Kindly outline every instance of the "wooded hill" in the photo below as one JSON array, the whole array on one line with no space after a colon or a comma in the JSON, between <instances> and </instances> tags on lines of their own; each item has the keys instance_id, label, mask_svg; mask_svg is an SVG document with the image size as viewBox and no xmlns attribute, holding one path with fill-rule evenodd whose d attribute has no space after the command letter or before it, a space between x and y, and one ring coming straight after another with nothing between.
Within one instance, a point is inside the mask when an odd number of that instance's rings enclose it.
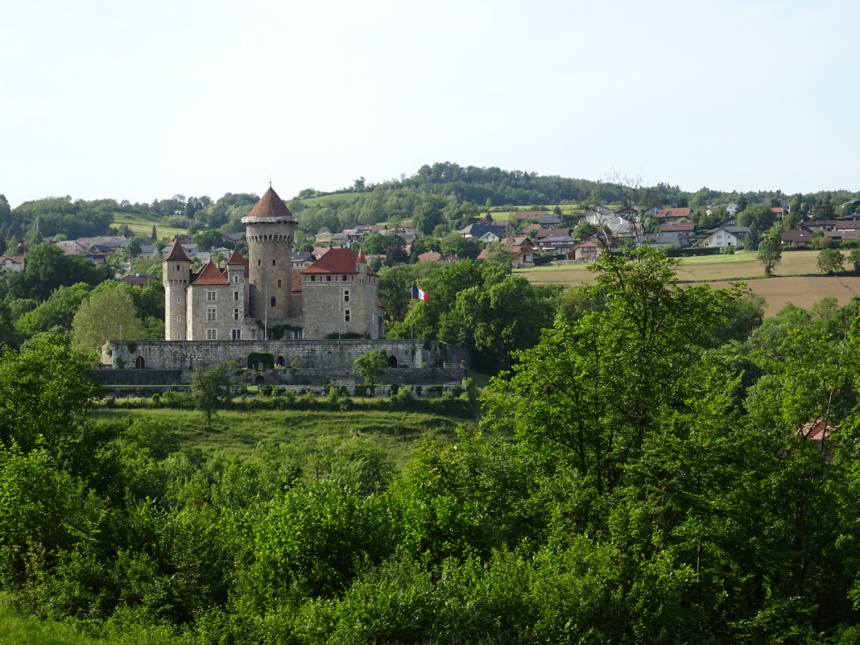
<instances>
[{"instance_id":1,"label":"wooded hill","mask_svg":"<svg viewBox=\"0 0 860 645\"><path fill-rule=\"evenodd\" d=\"M594 181L495 168L462 167L455 163L446 162L422 166L414 175L371 185L361 177L351 186L330 194L310 188L303 190L287 204L299 218L301 231L312 234L325 229L335 232L360 224L393 223L409 219L419 231L440 235L463 226L473 218L492 209L507 211L530 207L551 208L556 205L623 204L625 200L624 181ZM69 238L108 234L112 226L119 232L121 219L130 233L138 215L148 233L149 224L177 229L188 229L191 234L214 229L227 233L241 231L240 219L249 212L258 197L248 193L227 193L220 198L177 195L147 203L132 203L123 199L75 200L68 196L27 201L12 210L4 197L0 194L0 240L33 241L41 237L63 235ZM689 206L697 210L710 204L744 201L748 203L778 202L786 204L798 198L776 190L740 193L703 188L696 192L688 192L667 183L642 188L649 201L661 206ZM859 197L860 193L838 190L801 196L797 202L805 214L827 199L837 208L844 202Z\"/></svg>"}]
</instances>

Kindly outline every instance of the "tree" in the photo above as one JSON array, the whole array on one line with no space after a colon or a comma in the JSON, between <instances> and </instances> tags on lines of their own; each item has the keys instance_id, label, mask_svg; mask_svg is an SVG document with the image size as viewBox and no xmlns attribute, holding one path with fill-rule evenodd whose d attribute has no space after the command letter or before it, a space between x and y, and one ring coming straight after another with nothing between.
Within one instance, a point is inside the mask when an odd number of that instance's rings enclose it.
<instances>
[{"instance_id":1,"label":"tree","mask_svg":"<svg viewBox=\"0 0 860 645\"><path fill-rule=\"evenodd\" d=\"M140 240L136 237L132 237L129 241L126 247L125 251L127 259L133 259L140 255L141 251L141 247Z\"/></svg>"},{"instance_id":2,"label":"tree","mask_svg":"<svg viewBox=\"0 0 860 645\"><path fill-rule=\"evenodd\" d=\"M360 375L366 385L375 385L380 383L385 369L388 365L386 356L384 352L380 350L374 350L365 353L356 358L354 362L354 372Z\"/></svg>"},{"instance_id":3,"label":"tree","mask_svg":"<svg viewBox=\"0 0 860 645\"><path fill-rule=\"evenodd\" d=\"M834 274L840 272L843 268L844 256L838 249L830 248L825 248L818 254L817 265L819 270L827 274Z\"/></svg>"},{"instance_id":4,"label":"tree","mask_svg":"<svg viewBox=\"0 0 860 645\"><path fill-rule=\"evenodd\" d=\"M79 283L68 287L60 287L43 303L34 309L19 317L15 322L16 329L22 337L28 338L39 332L46 332L55 327L60 327L66 330L71 330L72 322L75 314L80 306L90 293L90 287L84 283Z\"/></svg>"},{"instance_id":5,"label":"tree","mask_svg":"<svg viewBox=\"0 0 860 645\"><path fill-rule=\"evenodd\" d=\"M853 269L855 274L860 274L860 247L855 247L849 252L848 260L853 263Z\"/></svg>"},{"instance_id":6,"label":"tree","mask_svg":"<svg viewBox=\"0 0 860 645\"><path fill-rule=\"evenodd\" d=\"M101 388L91 377L86 359L70 349L68 341L58 334L48 333L38 335L23 345L20 351L4 350L0 356L0 441L7 446L16 443L25 451L35 449L40 436L45 439L44 446L53 455L70 456L81 439L85 418L95 401L101 395Z\"/></svg>"},{"instance_id":7,"label":"tree","mask_svg":"<svg viewBox=\"0 0 860 645\"><path fill-rule=\"evenodd\" d=\"M768 235L760 243L758 247L758 259L764 268L765 277L771 277L773 271L781 260L782 250L782 246L780 238L774 235Z\"/></svg>"},{"instance_id":8,"label":"tree","mask_svg":"<svg viewBox=\"0 0 860 645\"><path fill-rule=\"evenodd\" d=\"M191 393L196 409L203 413L205 417L207 430L212 430L212 421L221 407L229 400L231 392L229 371L234 367L233 363L223 363L212 368L206 369L195 369L192 375Z\"/></svg>"},{"instance_id":9,"label":"tree","mask_svg":"<svg viewBox=\"0 0 860 645\"><path fill-rule=\"evenodd\" d=\"M90 293L89 297L84 301L76 313L72 322L72 344L75 349L82 352L95 352L108 340L116 339L127 340L142 339L146 337L146 332L137 316L133 300L127 289L134 287L111 281L104 283Z\"/></svg>"}]
</instances>

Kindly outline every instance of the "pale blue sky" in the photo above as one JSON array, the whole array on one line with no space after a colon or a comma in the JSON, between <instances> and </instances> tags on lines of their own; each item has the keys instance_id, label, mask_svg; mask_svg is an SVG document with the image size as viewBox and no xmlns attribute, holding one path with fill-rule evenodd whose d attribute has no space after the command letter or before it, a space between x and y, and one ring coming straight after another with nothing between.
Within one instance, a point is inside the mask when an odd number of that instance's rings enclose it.
<instances>
[{"instance_id":1,"label":"pale blue sky","mask_svg":"<svg viewBox=\"0 0 860 645\"><path fill-rule=\"evenodd\" d=\"M856 152L860 148L857 27L860 3L849 1L775 1L606 0L599 2L465 0L416 3L389 0L296 2L196 0L79 0L75 2L30 0L5 6L0 34L0 188L13 204L50 195L147 201L176 194L221 196L226 192L264 192L271 174L278 193L287 198L308 187L332 191L363 175L371 183L414 173L422 164L445 161L599 180L614 171L695 191L705 185L722 190L781 189L788 193L833 189L860 190Z\"/></svg>"}]
</instances>

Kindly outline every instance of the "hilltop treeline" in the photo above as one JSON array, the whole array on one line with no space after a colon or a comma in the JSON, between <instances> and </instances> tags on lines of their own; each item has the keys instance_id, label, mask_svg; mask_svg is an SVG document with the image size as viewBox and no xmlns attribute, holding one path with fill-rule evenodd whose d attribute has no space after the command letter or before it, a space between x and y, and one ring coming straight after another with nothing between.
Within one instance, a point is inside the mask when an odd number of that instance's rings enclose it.
<instances>
[{"instance_id":1,"label":"hilltop treeline","mask_svg":"<svg viewBox=\"0 0 860 645\"><path fill-rule=\"evenodd\" d=\"M149 641L195 643L597 643L855 642L860 634L860 501L857 406L860 347L857 301L841 308L826 300L808 312L789 306L773 319L749 323L743 291L678 286L667 258L645 248L625 257L603 257L598 283L579 289L577 303L484 392L482 430L424 443L401 473L370 437L358 437L306 454L285 443L262 442L250 461L184 451L173 428L155 421L95 425L85 414L98 393L86 377L86 365L57 336L45 334L0 357L0 585L22 611L69 621L97 635L150 631Z\"/></svg>"},{"instance_id":2,"label":"hilltop treeline","mask_svg":"<svg viewBox=\"0 0 860 645\"><path fill-rule=\"evenodd\" d=\"M301 231L312 234L324 229L338 231L358 225L411 220L418 231L441 234L463 226L472 219L491 209L513 210L530 204L538 208L575 204L581 207L600 204L624 205L629 197L630 182L625 179L598 181L550 176L524 171L466 166L445 162L422 166L414 175L371 185L361 177L351 186L330 194L310 188L303 190L287 204L299 218ZM40 235L64 235L71 239L83 236L105 235L111 231L114 213L135 213L149 218L157 217L162 225L192 229L192 234L200 230L217 229L225 233L241 231L241 218L250 211L259 196L249 193L227 193L221 197L175 195L146 204L113 199L73 200L68 196L27 201L13 210L0 195L0 240L21 239L33 240ZM699 210L710 204L734 202L739 203L797 204L802 214L811 213L824 201L832 202L836 215L840 204L858 197L858 193L843 190L802 195L786 195L781 190L744 192L703 189L690 193L667 183L658 183L651 186L636 186L648 195L648 203L660 206L688 206Z\"/></svg>"}]
</instances>

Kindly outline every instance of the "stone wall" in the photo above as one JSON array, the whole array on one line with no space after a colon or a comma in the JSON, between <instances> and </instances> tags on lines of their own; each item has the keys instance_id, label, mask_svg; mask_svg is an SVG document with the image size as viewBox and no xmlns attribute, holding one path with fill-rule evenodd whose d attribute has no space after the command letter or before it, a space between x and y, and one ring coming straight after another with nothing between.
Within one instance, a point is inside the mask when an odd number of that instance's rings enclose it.
<instances>
[{"instance_id":1,"label":"stone wall","mask_svg":"<svg viewBox=\"0 0 860 645\"><path fill-rule=\"evenodd\" d=\"M104 346L101 360L103 367L116 369L133 368L141 364L144 370L189 370L212 367L223 362L235 361L239 367L247 367L249 353L268 353L286 367L322 369L343 374L352 373L354 360L366 352L380 350L389 356L389 366L400 368L406 367L417 368L469 367L468 352L462 348L446 345L436 341L384 339L372 340L290 340L213 342L201 341L110 341Z\"/></svg>"}]
</instances>

